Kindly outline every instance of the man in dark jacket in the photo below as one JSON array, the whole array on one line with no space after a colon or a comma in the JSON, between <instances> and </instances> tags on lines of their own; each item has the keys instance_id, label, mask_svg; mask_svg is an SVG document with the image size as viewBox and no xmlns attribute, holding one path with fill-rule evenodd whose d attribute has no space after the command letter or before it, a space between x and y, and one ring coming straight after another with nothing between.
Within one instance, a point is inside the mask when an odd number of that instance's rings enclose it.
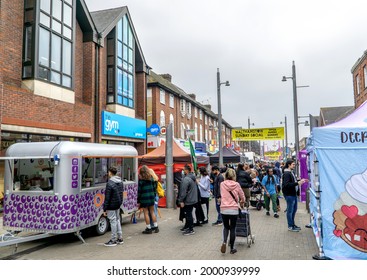
<instances>
[{"instance_id":1,"label":"man in dark jacket","mask_svg":"<svg viewBox=\"0 0 367 280\"><path fill-rule=\"evenodd\" d=\"M212 223L213 226L221 225L223 224L222 217L220 211L220 204L219 200L221 197L220 188L220 184L224 181L224 177L223 176L220 172L220 170L218 166L213 166L212 168L212 172L215 176L213 190L213 195L215 199L216 209L218 214L216 222Z\"/></svg>"},{"instance_id":2,"label":"man in dark jacket","mask_svg":"<svg viewBox=\"0 0 367 280\"><path fill-rule=\"evenodd\" d=\"M178 199L178 203L180 203L180 207L184 209L185 215L185 225L183 229L183 235L191 235L196 233L193 229L193 218L192 214L194 205L196 205L198 201L198 192L195 175L191 172L191 168L189 165L185 165L184 170L185 176L182 181L181 184Z\"/></svg>"},{"instance_id":3,"label":"man in dark jacket","mask_svg":"<svg viewBox=\"0 0 367 280\"><path fill-rule=\"evenodd\" d=\"M297 195L299 192L299 187L308 180L304 179L297 181L293 171L295 167L295 162L292 160L287 160L283 174L282 191L286 200L287 206L287 216L288 230L294 232L298 232L302 229L299 226L295 225L295 215L297 211L297 204L298 200Z\"/></svg>"},{"instance_id":4,"label":"man in dark jacket","mask_svg":"<svg viewBox=\"0 0 367 280\"><path fill-rule=\"evenodd\" d=\"M122 233L120 218L120 207L123 201L123 185L122 181L120 177L116 176L118 170L114 167L110 167L108 171L109 180L108 180L105 191L105 198L103 206L104 215L107 216L110 222L111 230L111 240L104 244L106 246L115 246L118 244L123 244Z\"/></svg>"},{"instance_id":5,"label":"man in dark jacket","mask_svg":"<svg viewBox=\"0 0 367 280\"><path fill-rule=\"evenodd\" d=\"M236 176L236 180L240 185L245 195L246 201L246 206L248 209L250 202L251 193L250 189L253 185L253 183L252 178L251 178L249 173L244 169L244 165L243 163L239 163L237 169Z\"/></svg>"}]
</instances>

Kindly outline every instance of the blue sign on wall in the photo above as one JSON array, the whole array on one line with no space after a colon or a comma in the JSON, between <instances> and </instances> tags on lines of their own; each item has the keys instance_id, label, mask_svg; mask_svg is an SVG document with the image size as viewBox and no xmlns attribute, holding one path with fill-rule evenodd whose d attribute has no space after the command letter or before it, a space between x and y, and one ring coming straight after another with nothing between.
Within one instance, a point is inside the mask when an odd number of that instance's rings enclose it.
<instances>
[{"instance_id":1,"label":"blue sign on wall","mask_svg":"<svg viewBox=\"0 0 367 280\"><path fill-rule=\"evenodd\" d=\"M148 128L148 132L152 135L156 136L160 134L160 130L161 130L159 125L155 124L153 124Z\"/></svg>"},{"instance_id":2,"label":"blue sign on wall","mask_svg":"<svg viewBox=\"0 0 367 280\"><path fill-rule=\"evenodd\" d=\"M146 139L146 121L133 118L112 113L104 111L102 113L102 134L105 135L118 136L125 137L142 139Z\"/></svg>"}]
</instances>

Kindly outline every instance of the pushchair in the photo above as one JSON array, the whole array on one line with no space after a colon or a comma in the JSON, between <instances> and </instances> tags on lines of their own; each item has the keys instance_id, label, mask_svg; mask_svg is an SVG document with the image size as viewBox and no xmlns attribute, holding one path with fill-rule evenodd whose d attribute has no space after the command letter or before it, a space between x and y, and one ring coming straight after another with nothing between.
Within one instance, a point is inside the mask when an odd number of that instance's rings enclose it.
<instances>
[{"instance_id":1,"label":"pushchair","mask_svg":"<svg viewBox=\"0 0 367 280\"><path fill-rule=\"evenodd\" d=\"M262 187L260 183L258 181L250 190L250 205L253 207L257 207L255 208L259 211L263 208L261 207L265 207L264 198L264 192Z\"/></svg>"}]
</instances>

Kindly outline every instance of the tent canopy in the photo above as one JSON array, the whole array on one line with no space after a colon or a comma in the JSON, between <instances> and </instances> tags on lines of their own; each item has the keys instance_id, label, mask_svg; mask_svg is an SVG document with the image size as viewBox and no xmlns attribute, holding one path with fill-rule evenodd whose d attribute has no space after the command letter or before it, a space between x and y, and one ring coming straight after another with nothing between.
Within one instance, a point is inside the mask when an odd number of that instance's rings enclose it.
<instances>
[{"instance_id":1,"label":"tent canopy","mask_svg":"<svg viewBox=\"0 0 367 280\"><path fill-rule=\"evenodd\" d=\"M313 141L312 146L317 147L334 148L354 148L358 147L365 148L367 143L367 104L365 101L361 106L357 108L354 112L339 121L326 126L320 127L313 128L311 140Z\"/></svg>"},{"instance_id":2,"label":"tent canopy","mask_svg":"<svg viewBox=\"0 0 367 280\"><path fill-rule=\"evenodd\" d=\"M351 114L337 122L326 126L314 128L307 148L309 156L309 166L311 173L311 201L310 205L312 221L316 240L322 237L323 250L326 256L335 259L367 259L367 242L365 238L367 231L367 108L366 101ZM317 219L320 215L322 219L320 233L317 227Z\"/></svg>"},{"instance_id":3,"label":"tent canopy","mask_svg":"<svg viewBox=\"0 0 367 280\"><path fill-rule=\"evenodd\" d=\"M241 155L232 149L229 148L225 146L222 148L223 162L224 164L229 163L237 163L241 162ZM210 164L220 163L219 162L219 152L216 153L210 156Z\"/></svg>"},{"instance_id":4,"label":"tent canopy","mask_svg":"<svg viewBox=\"0 0 367 280\"><path fill-rule=\"evenodd\" d=\"M166 159L166 141L162 145L151 152L144 155L138 157L138 166L145 165L164 164ZM191 156L190 152L181 145L174 140L172 149L173 155L173 163L191 163ZM209 164L209 156L197 155L197 164Z\"/></svg>"}]
</instances>

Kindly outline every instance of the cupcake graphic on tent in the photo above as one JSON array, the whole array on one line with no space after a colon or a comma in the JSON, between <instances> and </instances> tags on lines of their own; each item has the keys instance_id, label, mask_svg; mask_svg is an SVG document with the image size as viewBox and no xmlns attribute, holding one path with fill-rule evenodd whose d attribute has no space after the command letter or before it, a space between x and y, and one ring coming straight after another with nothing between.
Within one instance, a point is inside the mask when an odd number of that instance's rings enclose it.
<instances>
[{"instance_id":1,"label":"cupcake graphic on tent","mask_svg":"<svg viewBox=\"0 0 367 280\"><path fill-rule=\"evenodd\" d=\"M349 245L355 249L363 252L367 252L367 170L362 173L353 175L345 184L346 192L341 193L340 198L334 204L333 223L335 224L334 235L341 238Z\"/></svg>"}]
</instances>

